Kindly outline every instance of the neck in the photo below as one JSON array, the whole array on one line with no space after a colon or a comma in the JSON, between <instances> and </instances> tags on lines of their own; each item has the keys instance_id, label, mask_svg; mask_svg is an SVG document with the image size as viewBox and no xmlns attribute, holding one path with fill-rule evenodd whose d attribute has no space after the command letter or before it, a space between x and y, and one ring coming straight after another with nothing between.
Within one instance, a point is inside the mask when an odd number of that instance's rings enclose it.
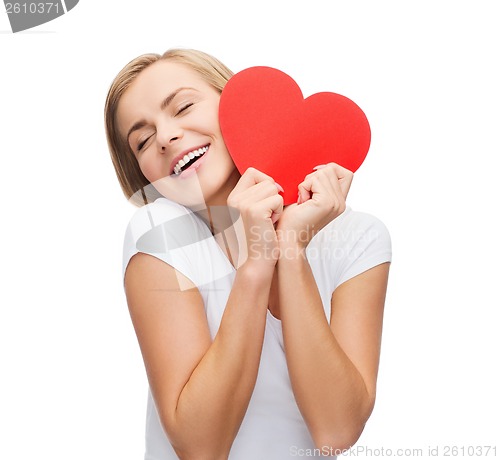
<instances>
[{"instance_id":1,"label":"neck","mask_svg":"<svg viewBox=\"0 0 500 460\"><path fill-rule=\"evenodd\" d=\"M232 211L227 205L208 205L208 206L195 212L207 225L210 229L213 235L215 235L226 231L231 228L238 217L233 209Z\"/></svg>"},{"instance_id":2,"label":"neck","mask_svg":"<svg viewBox=\"0 0 500 460\"><path fill-rule=\"evenodd\" d=\"M233 190L236 186L241 177L241 175L235 166L230 175L226 178L224 182L217 191L209 196L204 196L205 201L206 205L210 207L219 206L227 206L227 200L229 196Z\"/></svg>"},{"instance_id":3,"label":"neck","mask_svg":"<svg viewBox=\"0 0 500 460\"><path fill-rule=\"evenodd\" d=\"M232 209L227 206L206 206L208 208L195 212L208 226L215 240L233 267L238 268L239 252L239 247L234 225L239 215Z\"/></svg>"},{"instance_id":4,"label":"neck","mask_svg":"<svg viewBox=\"0 0 500 460\"><path fill-rule=\"evenodd\" d=\"M216 194L205 200L206 205L199 209L192 209L208 226L215 239L232 264L236 267L239 253L238 248L238 243L234 227L235 222L239 219L239 214L236 210L228 207L227 202L229 195L235 187L239 180L241 175L235 167L233 172Z\"/></svg>"}]
</instances>

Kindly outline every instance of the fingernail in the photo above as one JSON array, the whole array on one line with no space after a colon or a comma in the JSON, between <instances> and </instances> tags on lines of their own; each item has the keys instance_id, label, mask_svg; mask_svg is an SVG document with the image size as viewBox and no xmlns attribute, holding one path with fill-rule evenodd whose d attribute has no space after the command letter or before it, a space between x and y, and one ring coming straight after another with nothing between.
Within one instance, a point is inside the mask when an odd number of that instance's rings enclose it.
<instances>
[{"instance_id":1,"label":"fingernail","mask_svg":"<svg viewBox=\"0 0 500 460\"><path fill-rule=\"evenodd\" d=\"M315 170L321 169L323 168L327 166L328 165L323 164L321 165L316 166L312 169Z\"/></svg>"},{"instance_id":2,"label":"fingernail","mask_svg":"<svg viewBox=\"0 0 500 460\"><path fill-rule=\"evenodd\" d=\"M297 204L301 204L302 201L301 200L300 192L298 192L298 195Z\"/></svg>"},{"instance_id":3,"label":"fingernail","mask_svg":"<svg viewBox=\"0 0 500 460\"><path fill-rule=\"evenodd\" d=\"M275 184L277 188L280 192L284 192L284 190L282 186L276 182L275 183Z\"/></svg>"}]
</instances>

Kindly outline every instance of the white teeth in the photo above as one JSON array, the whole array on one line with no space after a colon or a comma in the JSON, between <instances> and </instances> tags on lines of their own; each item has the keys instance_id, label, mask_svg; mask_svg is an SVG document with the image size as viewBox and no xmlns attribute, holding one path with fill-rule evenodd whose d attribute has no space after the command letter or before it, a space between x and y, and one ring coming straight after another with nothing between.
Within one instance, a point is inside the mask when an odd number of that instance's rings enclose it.
<instances>
[{"instance_id":1,"label":"white teeth","mask_svg":"<svg viewBox=\"0 0 500 460\"><path fill-rule=\"evenodd\" d=\"M186 165L189 161L204 154L208 149L209 145L204 147L200 148L188 153L180 160L178 162L175 166L173 171L176 175L180 174L182 167Z\"/></svg>"}]
</instances>

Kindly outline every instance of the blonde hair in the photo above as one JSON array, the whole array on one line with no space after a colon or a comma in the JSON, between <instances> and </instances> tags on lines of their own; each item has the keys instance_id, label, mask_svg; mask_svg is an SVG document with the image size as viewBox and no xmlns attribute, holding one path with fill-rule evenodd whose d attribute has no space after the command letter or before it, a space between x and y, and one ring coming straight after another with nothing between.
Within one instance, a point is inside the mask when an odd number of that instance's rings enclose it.
<instances>
[{"instance_id":1,"label":"blonde hair","mask_svg":"<svg viewBox=\"0 0 500 460\"><path fill-rule=\"evenodd\" d=\"M132 60L120 71L111 84L106 100L104 113L106 136L111 157L122 191L129 200L137 205L147 204L161 195L152 187L141 171L137 161L129 145L120 133L117 126L117 109L122 96L142 71L151 65L161 60L173 61L187 66L196 72L208 83L220 93L233 73L221 61L206 53L191 49L171 49L162 54L144 54Z\"/></svg>"}]
</instances>

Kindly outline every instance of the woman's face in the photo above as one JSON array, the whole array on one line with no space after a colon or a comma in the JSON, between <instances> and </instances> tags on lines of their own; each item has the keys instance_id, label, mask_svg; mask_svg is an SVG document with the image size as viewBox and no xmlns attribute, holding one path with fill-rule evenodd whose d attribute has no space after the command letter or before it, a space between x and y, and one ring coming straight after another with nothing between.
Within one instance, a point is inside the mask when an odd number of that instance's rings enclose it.
<instances>
[{"instance_id":1,"label":"woman's face","mask_svg":"<svg viewBox=\"0 0 500 460\"><path fill-rule=\"evenodd\" d=\"M194 208L202 208L208 205L226 205L227 197L236 184L240 176L226 148L219 126L218 113L220 94L194 71L185 65L167 61L158 61L141 72L123 95L118 105L117 118L118 128L121 134L128 142L144 175L162 195L179 203Z\"/></svg>"}]
</instances>

